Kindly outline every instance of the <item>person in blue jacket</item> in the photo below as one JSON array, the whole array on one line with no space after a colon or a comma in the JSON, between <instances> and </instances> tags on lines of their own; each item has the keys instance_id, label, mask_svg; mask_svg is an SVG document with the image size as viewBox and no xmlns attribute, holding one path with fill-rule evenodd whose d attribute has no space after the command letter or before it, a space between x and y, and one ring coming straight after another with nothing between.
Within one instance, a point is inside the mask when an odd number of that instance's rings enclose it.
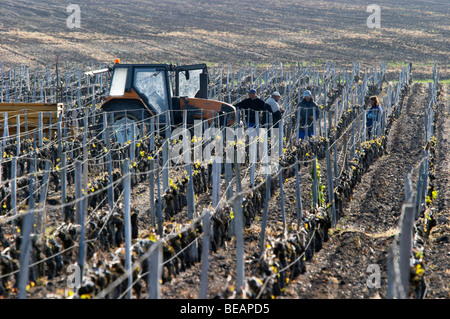
<instances>
[{"instance_id":1,"label":"person in blue jacket","mask_svg":"<svg viewBox=\"0 0 450 319\"><path fill-rule=\"evenodd\" d=\"M382 120L383 110L379 102L379 100L377 96L371 96L369 100L370 106L370 107L366 115L366 117L367 139L371 139L379 133L380 128L381 130L382 124Z\"/></svg>"},{"instance_id":2,"label":"person in blue jacket","mask_svg":"<svg viewBox=\"0 0 450 319\"><path fill-rule=\"evenodd\" d=\"M314 123L313 125L314 117L314 112L317 120L320 110L317 104L313 99L311 91L305 90L303 94L303 99L298 106L300 110L300 125L298 134L298 138L302 140L306 138L305 131L307 132L307 136L310 137L314 134Z\"/></svg>"}]
</instances>

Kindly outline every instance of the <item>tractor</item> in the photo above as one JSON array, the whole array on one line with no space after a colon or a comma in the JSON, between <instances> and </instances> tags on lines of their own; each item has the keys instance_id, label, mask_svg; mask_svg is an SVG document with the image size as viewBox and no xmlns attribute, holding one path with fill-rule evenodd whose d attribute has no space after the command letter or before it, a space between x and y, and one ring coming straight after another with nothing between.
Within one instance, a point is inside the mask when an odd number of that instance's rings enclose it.
<instances>
[{"instance_id":1,"label":"tractor","mask_svg":"<svg viewBox=\"0 0 450 319\"><path fill-rule=\"evenodd\" d=\"M102 111L112 114L113 126L120 126L125 123L130 124L135 122L138 126L150 117L155 117L155 122L161 127L175 127L182 124L193 125L195 120L207 120L211 122L216 119L221 126L231 126L236 123L236 110L233 105L223 102L208 99L208 72L206 64L176 66L169 64L121 64L117 58L115 64L107 70L112 73L109 93L101 107ZM128 139L129 132L127 128L127 136L122 137ZM186 114L186 120L182 114Z\"/></svg>"}]
</instances>

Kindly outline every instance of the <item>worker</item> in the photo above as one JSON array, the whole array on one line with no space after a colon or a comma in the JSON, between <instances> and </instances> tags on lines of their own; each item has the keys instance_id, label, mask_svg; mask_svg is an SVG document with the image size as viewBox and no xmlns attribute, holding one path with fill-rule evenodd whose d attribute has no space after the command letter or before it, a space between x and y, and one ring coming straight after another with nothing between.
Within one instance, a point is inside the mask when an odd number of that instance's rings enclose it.
<instances>
[{"instance_id":1,"label":"worker","mask_svg":"<svg viewBox=\"0 0 450 319\"><path fill-rule=\"evenodd\" d=\"M270 97L266 100L266 104L269 106L268 110L273 116L273 127L279 127L279 125L283 112L284 114L284 109L280 106L278 102L281 98L281 96L279 92L278 91L274 91ZM268 116L268 113L264 114ZM266 123L268 122L267 120Z\"/></svg>"},{"instance_id":2,"label":"worker","mask_svg":"<svg viewBox=\"0 0 450 319\"><path fill-rule=\"evenodd\" d=\"M257 140L258 131L256 125L256 115L258 110L261 113L269 108L265 102L261 99L256 96L256 90L250 89L248 92L248 98L236 104L235 107L245 111L245 116L248 116L247 120L248 126L246 132L248 137L249 155L249 163L256 163L257 155L257 148L258 138Z\"/></svg>"},{"instance_id":3,"label":"worker","mask_svg":"<svg viewBox=\"0 0 450 319\"><path fill-rule=\"evenodd\" d=\"M366 119L367 137L370 141L375 135L379 135L379 129L381 129L382 125L382 119L383 111L378 98L377 96L371 96L369 99L370 107L366 115Z\"/></svg>"},{"instance_id":4,"label":"worker","mask_svg":"<svg viewBox=\"0 0 450 319\"><path fill-rule=\"evenodd\" d=\"M266 104L262 99L258 98L256 94L256 90L252 89L251 88L248 92L248 98L234 105L237 108L245 111L245 116L248 116L247 121L249 128L251 128L255 126L256 122L256 112L258 111L263 112L261 111L267 110Z\"/></svg>"},{"instance_id":5,"label":"worker","mask_svg":"<svg viewBox=\"0 0 450 319\"><path fill-rule=\"evenodd\" d=\"M317 119L320 110L317 104L314 100L311 94L311 90L305 90L303 94L303 100L299 103L298 107L300 111L300 123L298 135L298 139L305 139L305 131L309 137L313 136L314 132L314 112Z\"/></svg>"}]
</instances>

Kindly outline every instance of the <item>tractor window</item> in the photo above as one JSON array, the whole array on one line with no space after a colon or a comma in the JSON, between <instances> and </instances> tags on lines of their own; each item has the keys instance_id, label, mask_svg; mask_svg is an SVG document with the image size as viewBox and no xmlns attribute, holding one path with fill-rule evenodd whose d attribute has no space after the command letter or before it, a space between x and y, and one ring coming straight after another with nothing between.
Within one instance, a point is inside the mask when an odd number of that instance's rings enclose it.
<instances>
[{"instance_id":1,"label":"tractor window","mask_svg":"<svg viewBox=\"0 0 450 319\"><path fill-rule=\"evenodd\" d=\"M181 96L192 97L190 98L195 97L195 96L200 89L200 74L204 71L201 69L195 69L197 70L182 71L180 72L179 77L179 95ZM189 72L189 75L187 79L186 72Z\"/></svg>"},{"instance_id":2,"label":"tractor window","mask_svg":"<svg viewBox=\"0 0 450 319\"><path fill-rule=\"evenodd\" d=\"M127 76L128 68L116 68L114 71L113 79L112 79L110 91L110 96L122 96L124 95Z\"/></svg>"},{"instance_id":3,"label":"tractor window","mask_svg":"<svg viewBox=\"0 0 450 319\"><path fill-rule=\"evenodd\" d=\"M144 68L146 69L137 69L135 75L135 81L134 81L136 89L141 93L147 97L149 103L154 107L157 112L161 113L168 110L168 101L166 85L165 72L154 69Z\"/></svg>"}]
</instances>

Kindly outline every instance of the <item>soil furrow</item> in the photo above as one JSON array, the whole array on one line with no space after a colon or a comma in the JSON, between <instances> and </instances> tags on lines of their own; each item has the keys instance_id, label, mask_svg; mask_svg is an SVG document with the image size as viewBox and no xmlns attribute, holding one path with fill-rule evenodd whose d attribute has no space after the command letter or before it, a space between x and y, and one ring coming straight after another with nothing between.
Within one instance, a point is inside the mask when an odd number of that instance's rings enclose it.
<instances>
[{"instance_id":1,"label":"soil furrow","mask_svg":"<svg viewBox=\"0 0 450 319\"><path fill-rule=\"evenodd\" d=\"M449 266L450 252L450 244L449 240L450 234L450 122L448 98L448 86L443 88L442 92L446 92L438 106L437 110L435 134L437 139L435 164L436 174L436 182L437 198L435 204L435 213L436 225L431 231L425 250L425 280L428 288L426 298L431 299L443 298L450 299L450 270Z\"/></svg>"},{"instance_id":2,"label":"soil furrow","mask_svg":"<svg viewBox=\"0 0 450 319\"><path fill-rule=\"evenodd\" d=\"M307 272L299 277L296 282L287 288L283 298L373 298L384 297L387 284L387 262L388 250L395 234L404 198L404 178L420 160L423 142L423 115L424 107L428 101L428 91L424 85L416 83L407 99L407 107L393 126L388 137L388 154L379 159L369 169L353 193L352 200L346 207L344 217L341 218L330 239L324 246L306 266ZM381 272L381 288L368 288L366 281L370 274L366 270L371 265L377 265Z\"/></svg>"}]
</instances>

